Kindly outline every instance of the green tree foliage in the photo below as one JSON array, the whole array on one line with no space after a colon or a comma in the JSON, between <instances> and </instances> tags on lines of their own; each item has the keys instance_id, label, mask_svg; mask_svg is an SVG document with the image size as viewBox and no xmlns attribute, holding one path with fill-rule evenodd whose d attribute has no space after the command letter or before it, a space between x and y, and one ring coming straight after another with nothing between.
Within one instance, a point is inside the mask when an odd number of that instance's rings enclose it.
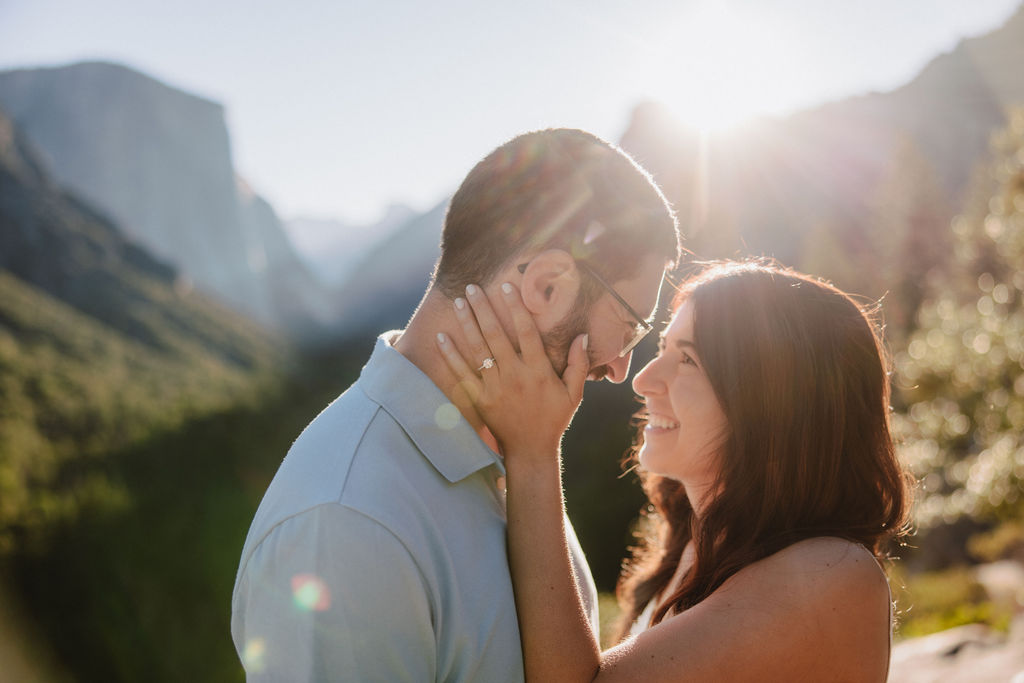
<instances>
[{"instance_id":1,"label":"green tree foliage","mask_svg":"<svg viewBox=\"0 0 1024 683\"><path fill-rule=\"evenodd\" d=\"M917 315L918 328L909 339L905 350L896 355L897 384L907 408L894 420L904 441L903 454L923 484L917 514L920 525L926 527L963 518L986 521L1012 518L1024 511L1024 269L1024 110L1011 115L1009 127L993 137L993 160L966 212L953 220L953 266L947 276L930 283L931 294Z\"/></svg>"}]
</instances>

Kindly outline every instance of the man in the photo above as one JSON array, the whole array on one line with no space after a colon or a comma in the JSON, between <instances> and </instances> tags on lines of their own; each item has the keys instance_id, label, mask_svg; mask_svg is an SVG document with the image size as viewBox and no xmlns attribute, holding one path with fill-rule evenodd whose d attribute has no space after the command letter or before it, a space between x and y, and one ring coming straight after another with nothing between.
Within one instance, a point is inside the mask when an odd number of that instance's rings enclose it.
<instances>
[{"instance_id":1,"label":"man","mask_svg":"<svg viewBox=\"0 0 1024 683\"><path fill-rule=\"evenodd\" d=\"M441 255L431 284L405 331L382 334L358 381L318 416L295 441L263 499L245 542L233 595L232 636L251 680L522 681L523 674L520 639L506 557L502 460L491 437L436 349L437 333L460 339L453 309L474 283L490 294L507 281L517 285L541 332L555 369L564 370L569 344L580 333L589 333L590 378L622 382L627 376L633 345L649 330L663 275L679 256L678 232L670 209L649 176L618 149L583 131L562 129L524 134L499 147L474 167L451 200L442 234ZM586 561L569 527L579 587L596 621L596 594ZM491 360L478 358L482 372Z\"/></svg>"}]
</instances>

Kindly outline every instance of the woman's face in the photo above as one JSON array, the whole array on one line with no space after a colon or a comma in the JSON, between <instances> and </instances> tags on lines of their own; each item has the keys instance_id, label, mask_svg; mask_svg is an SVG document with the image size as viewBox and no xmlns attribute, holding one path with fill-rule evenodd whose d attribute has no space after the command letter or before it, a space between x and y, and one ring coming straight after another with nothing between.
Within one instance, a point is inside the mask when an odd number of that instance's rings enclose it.
<instances>
[{"instance_id":1,"label":"woman's face","mask_svg":"<svg viewBox=\"0 0 1024 683\"><path fill-rule=\"evenodd\" d=\"M694 346L694 316L692 302L686 301L679 309L661 337L658 355L637 374L633 381L633 389L645 399L648 415L639 461L647 471L681 481L688 486L700 487L710 485L717 477L719 466L718 449L726 429L726 420Z\"/></svg>"}]
</instances>

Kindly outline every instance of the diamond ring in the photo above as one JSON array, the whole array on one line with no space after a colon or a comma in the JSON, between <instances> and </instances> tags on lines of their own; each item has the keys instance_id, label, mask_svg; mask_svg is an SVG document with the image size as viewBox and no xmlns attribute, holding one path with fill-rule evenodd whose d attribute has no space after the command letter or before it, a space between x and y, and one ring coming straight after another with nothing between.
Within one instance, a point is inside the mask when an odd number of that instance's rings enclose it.
<instances>
[{"instance_id":1,"label":"diamond ring","mask_svg":"<svg viewBox=\"0 0 1024 683\"><path fill-rule=\"evenodd\" d=\"M489 369L495 367L495 361L493 357L488 357L482 361L482 365L476 369L478 372L484 369Z\"/></svg>"}]
</instances>

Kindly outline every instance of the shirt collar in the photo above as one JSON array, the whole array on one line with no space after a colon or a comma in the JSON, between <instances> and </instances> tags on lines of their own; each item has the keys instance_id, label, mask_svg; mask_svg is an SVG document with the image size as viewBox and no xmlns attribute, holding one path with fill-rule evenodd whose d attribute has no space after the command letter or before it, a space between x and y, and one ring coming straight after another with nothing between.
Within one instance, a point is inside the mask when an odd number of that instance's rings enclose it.
<instances>
[{"instance_id":1,"label":"shirt collar","mask_svg":"<svg viewBox=\"0 0 1024 683\"><path fill-rule=\"evenodd\" d=\"M496 465L501 474L505 474L501 458L485 444L459 411L427 376L393 347L390 343L400 335L400 331L390 331L379 336L369 360L361 372L359 384L366 395L377 403L397 421L423 454L445 478L454 483L490 465Z\"/></svg>"}]
</instances>

